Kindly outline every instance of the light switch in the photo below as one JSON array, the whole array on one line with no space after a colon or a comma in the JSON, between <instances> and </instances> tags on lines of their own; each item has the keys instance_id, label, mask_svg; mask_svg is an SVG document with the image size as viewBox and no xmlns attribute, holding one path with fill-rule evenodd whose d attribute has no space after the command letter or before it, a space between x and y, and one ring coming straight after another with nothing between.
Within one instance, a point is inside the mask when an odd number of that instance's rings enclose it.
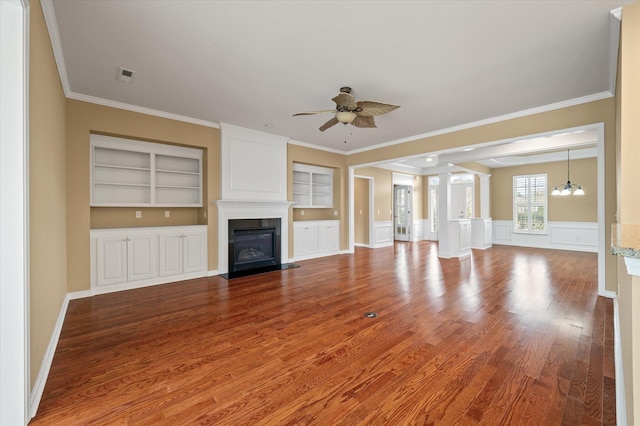
<instances>
[{"instance_id":1,"label":"light switch","mask_svg":"<svg viewBox=\"0 0 640 426\"><path fill-rule=\"evenodd\" d=\"M334 210L334 216L338 216L338 211L336 210Z\"/></svg>"},{"instance_id":2,"label":"light switch","mask_svg":"<svg viewBox=\"0 0 640 426\"><path fill-rule=\"evenodd\" d=\"M170 210L169 212L168 210L164 212L164 214L165 218L169 218L170 216Z\"/></svg>"},{"instance_id":3,"label":"light switch","mask_svg":"<svg viewBox=\"0 0 640 426\"><path fill-rule=\"evenodd\" d=\"M305 213L304 210L301 210L301 216L304 216Z\"/></svg>"},{"instance_id":4,"label":"light switch","mask_svg":"<svg viewBox=\"0 0 640 426\"><path fill-rule=\"evenodd\" d=\"M136 211L135 213L135 217L138 218L138 219L142 217L142 212L140 211Z\"/></svg>"}]
</instances>

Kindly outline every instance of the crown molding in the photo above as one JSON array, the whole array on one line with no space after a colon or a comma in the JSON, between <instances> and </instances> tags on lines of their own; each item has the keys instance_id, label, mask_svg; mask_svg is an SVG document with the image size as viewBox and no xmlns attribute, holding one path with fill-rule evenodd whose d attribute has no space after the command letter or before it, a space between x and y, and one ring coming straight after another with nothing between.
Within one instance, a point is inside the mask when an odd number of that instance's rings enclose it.
<instances>
[{"instance_id":1,"label":"crown molding","mask_svg":"<svg viewBox=\"0 0 640 426\"><path fill-rule=\"evenodd\" d=\"M50 39L55 61L58 69L59 76L65 96L68 97L71 92L69 82L67 70L65 64L64 56L61 42L54 8L52 0L41 0L41 6Z\"/></svg>"},{"instance_id":2,"label":"crown molding","mask_svg":"<svg viewBox=\"0 0 640 426\"><path fill-rule=\"evenodd\" d=\"M189 123L212 128L221 128L219 123L203 120L153 109L110 100L102 98L70 92L66 98L119 109L126 110L143 114Z\"/></svg>"},{"instance_id":3,"label":"crown molding","mask_svg":"<svg viewBox=\"0 0 640 426\"><path fill-rule=\"evenodd\" d=\"M287 142L290 144L309 148L323 151L344 155L348 155L347 151L340 150L336 149L303 142L291 139Z\"/></svg>"}]
</instances>

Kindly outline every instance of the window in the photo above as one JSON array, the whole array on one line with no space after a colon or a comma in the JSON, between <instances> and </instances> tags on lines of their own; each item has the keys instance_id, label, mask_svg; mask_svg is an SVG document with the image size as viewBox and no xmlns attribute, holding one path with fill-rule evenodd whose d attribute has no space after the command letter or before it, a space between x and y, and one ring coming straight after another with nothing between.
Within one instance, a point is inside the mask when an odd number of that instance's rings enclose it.
<instances>
[{"instance_id":1,"label":"window","mask_svg":"<svg viewBox=\"0 0 640 426\"><path fill-rule=\"evenodd\" d=\"M527 233L545 233L547 224L547 174L515 176L513 176L513 220L514 232Z\"/></svg>"}]
</instances>

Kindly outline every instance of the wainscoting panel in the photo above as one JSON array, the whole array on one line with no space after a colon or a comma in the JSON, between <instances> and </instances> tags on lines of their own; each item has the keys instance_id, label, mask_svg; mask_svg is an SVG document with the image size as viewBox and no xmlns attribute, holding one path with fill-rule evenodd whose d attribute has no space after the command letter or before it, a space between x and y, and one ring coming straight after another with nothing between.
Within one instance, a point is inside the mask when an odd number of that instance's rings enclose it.
<instances>
[{"instance_id":1,"label":"wainscoting panel","mask_svg":"<svg viewBox=\"0 0 640 426\"><path fill-rule=\"evenodd\" d=\"M413 241L420 241L425 239L425 230L429 228L425 227L427 226L427 221L423 219L414 219L413 224L412 242Z\"/></svg>"},{"instance_id":2,"label":"wainscoting panel","mask_svg":"<svg viewBox=\"0 0 640 426\"><path fill-rule=\"evenodd\" d=\"M393 226L392 221L375 221L374 224L374 241L372 247L374 248L388 246L393 245L394 241L393 230Z\"/></svg>"},{"instance_id":3,"label":"wainscoting panel","mask_svg":"<svg viewBox=\"0 0 640 426\"><path fill-rule=\"evenodd\" d=\"M496 244L533 247L555 249L579 251L596 253L598 250L598 231L597 222L548 222L548 234L526 234L513 232L512 221L503 221L493 220L493 243Z\"/></svg>"}]
</instances>

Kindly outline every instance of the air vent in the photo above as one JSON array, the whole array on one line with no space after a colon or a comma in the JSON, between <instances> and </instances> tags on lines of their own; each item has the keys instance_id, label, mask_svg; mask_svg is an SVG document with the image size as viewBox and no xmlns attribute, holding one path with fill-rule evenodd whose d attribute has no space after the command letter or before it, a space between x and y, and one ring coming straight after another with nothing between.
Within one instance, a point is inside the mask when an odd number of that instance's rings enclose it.
<instances>
[{"instance_id":1,"label":"air vent","mask_svg":"<svg viewBox=\"0 0 640 426\"><path fill-rule=\"evenodd\" d=\"M135 75L136 72L132 70L121 67L118 70L118 72L117 79L126 83L130 83L133 79Z\"/></svg>"}]
</instances>

